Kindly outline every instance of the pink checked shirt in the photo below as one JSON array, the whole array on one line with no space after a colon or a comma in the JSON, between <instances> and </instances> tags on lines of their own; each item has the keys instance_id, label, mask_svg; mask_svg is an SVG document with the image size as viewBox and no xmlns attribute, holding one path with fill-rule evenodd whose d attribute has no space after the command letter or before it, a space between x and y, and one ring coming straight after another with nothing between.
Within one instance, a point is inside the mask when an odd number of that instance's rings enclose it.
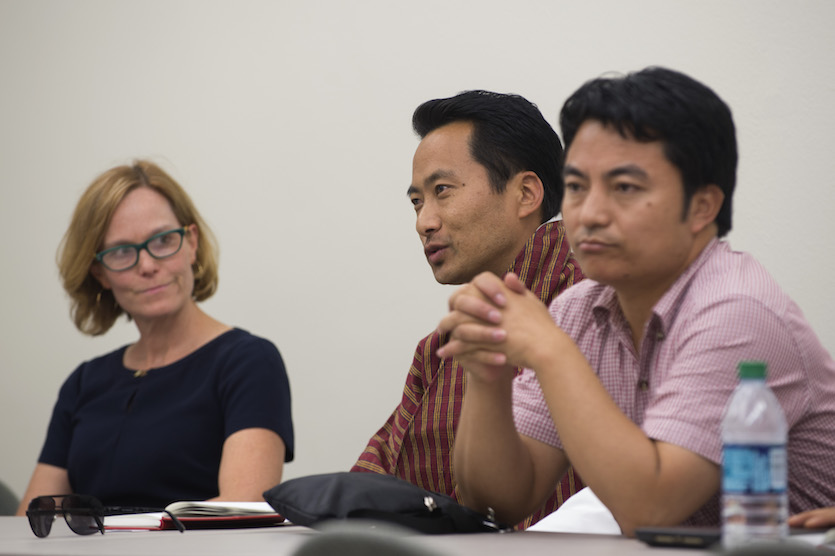
<instances>
[{"instance_id":1,"label":"pink checked shirt","mask_svg":"<svg viewBox=\"0 0 835 556\"><path fill-rule=\"evenodd\" d=\"M791 513L835 504L835 364L796 306L761 265L748 254L732 251L727 243L714 239L657 303L646 328L639 355L634 350L628 326L620 310L613 290L587 278L560 296L549 306L553 319L576 343L619 408L651 438L678 445L721 464L720 423L726 403L737 383L737 364L742 360L762 360L768 362L767 381L781 403L789 426L789 497ZM561 444L534 372L528 368L515 380L513 396L515 422L518 432L561 449ZM718 495L685 522L689 524L716 525L719 520Z\"/></svg>"}]
</instances>

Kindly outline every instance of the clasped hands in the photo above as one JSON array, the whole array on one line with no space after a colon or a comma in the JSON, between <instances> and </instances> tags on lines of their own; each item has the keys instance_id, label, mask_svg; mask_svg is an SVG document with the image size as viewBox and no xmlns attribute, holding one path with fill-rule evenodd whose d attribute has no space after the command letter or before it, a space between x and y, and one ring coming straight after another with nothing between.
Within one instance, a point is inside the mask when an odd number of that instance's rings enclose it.
<instances>
[{"instance_id":1,"label":"clasped hands","mask_svg":"<svg viewBox=\"0 0 835 556\"><path fill-rule=\"evenodd\" d=\"M440 322L438 330L441 334L449 333L448 341L436 353L441 357L455 357L463 363L468 372L475 373L484 380L496 379L515 367L535 367L540 360L542 348L548 345L550 335L559 332L544 304L528 290L516 274L509 273L502 279L491 273L485 271L456 291L449 300L449 312Z\"/></svg>"}]
</instances>

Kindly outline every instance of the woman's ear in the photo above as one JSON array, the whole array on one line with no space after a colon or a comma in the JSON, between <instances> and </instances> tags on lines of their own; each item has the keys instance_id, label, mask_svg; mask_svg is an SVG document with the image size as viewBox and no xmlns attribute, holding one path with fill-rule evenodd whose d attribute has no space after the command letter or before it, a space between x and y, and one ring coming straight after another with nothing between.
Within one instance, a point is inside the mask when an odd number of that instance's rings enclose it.
<instances>
[{"instance_id":1,"label":"woman's ear","mask_svg":"<svg viewBox=\"0 0 835 556\"><path fill-rule=\"evenodd\" d=\"M102 288L107 290L111 289L111 285L102 265L98 263L94 263L90 268L90 274L101 284Z\"/></svg>"},{"instance_id":2,"label":"woman's ear","mask_svg":"<svg viewBox=\"0 0 835 556\"><path fill-rule=\"evenodd\" d=\"M188 233L186 235L186 239L190 247L191 251L190 264L194 264L197 259L197 252L199 245L199 229L196 223L192 223L191 225L187 226Z\"/></svg>"}]
</instances>

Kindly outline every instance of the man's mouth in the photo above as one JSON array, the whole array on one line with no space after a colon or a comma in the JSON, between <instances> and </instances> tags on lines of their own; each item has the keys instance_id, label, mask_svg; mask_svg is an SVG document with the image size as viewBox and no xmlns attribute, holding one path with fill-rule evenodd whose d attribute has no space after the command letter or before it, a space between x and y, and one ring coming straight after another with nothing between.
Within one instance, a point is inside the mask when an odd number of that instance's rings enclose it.
<instances>
[{"instance_id":1,"label":"man's mouth","mask_svg":"<svg viewBox=\"0 0 835 556\"><path fill-rule=\"evenodd\" d=\"M427 259L430 264L436 264L440 262L444 255L447 249L447 246L439 244L427 244L424 249L425 255Z\"/></svg>"},{"instance_id":2,"label":"man's mouth","mask_svg":"<svg viewBox=\"0 0 835 556\"><path fill-rule=\"evenodd\" d=\"M599 239L591 238L587 238L581 240L576 243L576 250L581 252L590 253L598 253L610 248L613 247L613 244Z\"/></svg>"}]
</instances>

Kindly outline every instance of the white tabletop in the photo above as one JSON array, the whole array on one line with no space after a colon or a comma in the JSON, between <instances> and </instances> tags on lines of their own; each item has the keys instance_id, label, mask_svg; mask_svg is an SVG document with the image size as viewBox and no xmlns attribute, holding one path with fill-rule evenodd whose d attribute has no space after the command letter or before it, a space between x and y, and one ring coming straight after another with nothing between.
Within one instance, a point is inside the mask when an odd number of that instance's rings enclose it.
<instances>
[{"instance_id":1,"label":"white tabletop","mask_svg":"<svg viewBox=\"0 0 835 556\"><path fill-rule=\"evenodd\" d=\"M315 536L340 533L324 533L298 526L282 526L248 529L202 530L189 530L182 534L176 531L133 531L129 532L109 531L104 535L99 534L84 536L73 534L62 520L56 520L49 537L42 539L34 536L25 517L0 517L0 555L79 555L166 556L291 555ZM566 554L599 555L621 555L642 554L657 556L690 554L695 556L706 552L690 549L652 548L636 540L619 536L567 534L536 532L520 532L501 534L439 535L409 535L398 539L404 543L424 548L429 553L438 555L527 556Z\"/></svg>"}]
</instances>

